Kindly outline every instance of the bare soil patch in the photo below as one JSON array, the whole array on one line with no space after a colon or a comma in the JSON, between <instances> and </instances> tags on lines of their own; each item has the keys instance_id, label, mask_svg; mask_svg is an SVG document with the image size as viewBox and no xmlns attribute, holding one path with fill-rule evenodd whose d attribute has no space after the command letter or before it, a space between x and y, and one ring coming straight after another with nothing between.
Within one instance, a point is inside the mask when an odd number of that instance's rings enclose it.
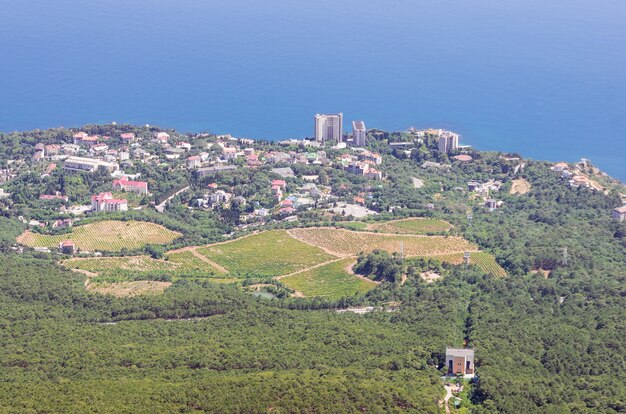
<instances>
[{"instance_id":1,"label":"bare soil patch","mask_svg":"<svg viewBox=\"0 0 626 414\"><path fill-rule=\"evenodd\" d=\"M427 283L432 283L441 278L442 277L440 274L433 272L422 272L421 274L420 272L420 277Z\"/></svg>"},{"instance_id":2,"label":"bare soil patch","mask_svg":"<svg viewBox=\"0 0 626 414\"><path fill-rule=\"evenodd\" d=\"M87 290L97 293L111 295L118 297L128 297L149 294L160 294L172 284L171 282L151 281L135 281L131 282L107 283L90 283L86 286Z\"/></svg>"},{"instance_id":3,"label":"bare soil patch","mask_svg":"<svg viewBox=\"0 0 626 414\"><path fill-rule=\"evenodd\" d=\"M512 180L512 185L510 190L510 194L518 194L522 195L527 193L529 192L531 187L530 183L526 180L522 178L518 179L516 179Z\"/></svg>"}]
</instances>

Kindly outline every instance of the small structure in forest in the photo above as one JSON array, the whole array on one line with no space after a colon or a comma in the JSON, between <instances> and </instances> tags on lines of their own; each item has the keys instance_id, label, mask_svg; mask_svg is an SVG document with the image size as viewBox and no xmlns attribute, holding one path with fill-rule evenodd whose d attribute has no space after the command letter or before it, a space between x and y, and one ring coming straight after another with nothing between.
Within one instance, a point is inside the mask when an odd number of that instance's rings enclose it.
<instances>
[{"instance_id":1,"label":"small structure in forest","mask_svg":"<svg viewBox=\"0 0 626 414\"><path fill-rule=\"evenodd\" d=\"M446 348L446 367L448 375L462 375L467 378L474 378L474 349L470 348Z\"/></svg>"}]
</instances>

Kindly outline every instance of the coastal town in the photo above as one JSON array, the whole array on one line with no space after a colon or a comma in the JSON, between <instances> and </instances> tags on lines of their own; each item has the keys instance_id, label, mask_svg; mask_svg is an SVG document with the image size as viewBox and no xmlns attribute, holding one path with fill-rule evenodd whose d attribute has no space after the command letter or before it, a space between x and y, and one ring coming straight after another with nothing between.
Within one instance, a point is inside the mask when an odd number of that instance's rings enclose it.
<instances>
[{"instance_id":1,"label":"coastal town","mask_svg":"<svg viewBox=\"0 0 626 414\"><path fill-rule=\"evenodd\" d=\"M367 130L363 120L352 121L352 133L343 132L343 113L335 114L316 114L314 118L314 136L309 139L289 139L271 143L228 135L196 134L182 134L150 127L136 128L112 125L107 129L116 134L99 134L82 130L63 130L63 139L35 143L30 158L8 159L0 174L0 202L11 200L11 182L23 171L40 171L40 180L49 180L61 170L66 174L87 174L104 181L100 191L88 195L89 199L76 196L70 198L61 188L36 195L46 209L56 208L57 214L47 214L48 220L20 215L20 219L31 228L55 231L69 228L77 221L94 214L121 213L133 210L154 209L162 213L174 194L187 208L223 212L236 212L228 215L237 228L244 229L276 221L294 221L311 210L322 211L326 215L352 219L360 219L383 212L374 200L375 189L392 184L385 173L383 156L377 151L382 149L392 157L410 159L430 148L438 155L419 162L422 169L432 175L473 164L477 153L470 145L460 145L460 134L440 129L414 129L393 135L377 130ZM556 162L549 168L569 186L608 193L608 189L594 178L602 173L584 159L577 163ZM502 207L504 202L498 196L504 180L494 174L480 174L481 179L467 180L465 186L451 189L480 200L485 211L494 211ZM241 184L229 185L221 178L243 171L262 172L267 178L266 184L252 193L241 190ZM510 191L524 194L530 190L530 184L521 177L527 163L519 157L501 155L502 160L510 165L513 186ZM155 171L166 177L174 174L190 177L194 185L183 185L155 195L151 190L157 178L150 175ZM331 185L336 174L353 176L361 186ZM613 210L612 218L623 222L626 214L626 204ZM435 197L420 207L426 210L437 209ZM412 177L414 188L424 187L424 178ZM60 244L59 249L66 253L74 250ZM386 211L392 211L403 206L387 206ZM180 197L185 191L190 197ZM138 132L122 132L131 129Z\"/></svg>"}]
</instances>

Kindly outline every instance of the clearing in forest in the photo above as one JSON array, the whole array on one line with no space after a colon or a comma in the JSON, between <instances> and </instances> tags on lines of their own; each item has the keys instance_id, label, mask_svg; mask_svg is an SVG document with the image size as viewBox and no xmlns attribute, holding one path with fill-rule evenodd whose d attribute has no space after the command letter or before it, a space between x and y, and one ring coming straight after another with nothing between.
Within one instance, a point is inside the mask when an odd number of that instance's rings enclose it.
<instances>
[{"instance_id":1,"label":"clearing in forest","mask_svg":"<svg viewBox=\"0 0 626 414\"><path fill-rule=\"evenodd\" d=\"M405 257L440 255L440 254L461 253L465 251L478 251L477 247L461 237L407 235L364 232L358 232L334 228L295 228L287 231L290 235L303 242L320 248L329 254L342 257L355 256L361 252L368 253L376 249L385 250L391 253L400 251L402 245Z\"/></svg>"},{"instance_id":2,"label":"clearing in forest","mask_svg":"<svg viewBox=\"0 0 626 414\"><path fill-rule=\"evenodd\" d=\"M520 179L516 179L512 180L512 186L511 184L510 194L518 194L522 195L528 193L530 190L531 186L529 182L525 179L521 178Z\"/></svg>"},{"instance_id":3,"label":"clearing in forest","mask_svg":"<svg viewBox=\"0 0 626 414\"><path fill-rule=\"evenodd\" d=\"M149 281L134 281L130 282L106 283L91 283L87 285L87 290L97 293L112 295L118 297L126 297L149 294L160 294L171 285L171 282Z\"/></svg>"},{"instance_id":4,"label":"clearing in forest","mask_svg":"<svg viewBox=\"0 0 626 414\"><path fill-rule=\"evenodd\" d=\"M406 219L402 219L370 224L367 228L367 230L379 231L385 233L414 234L418 234L439 233L448 231L452 228L451 224L442 220L430 218L408 218Z\"/></svg>"},{"instance_id":5,"label":"clearing in forest","mask_svg":"<svg viewBox=\"0 0 626 414\"><path fill-rule=\"evenodd\" d=\"M332 299L337 299L342 297L365 293L377 286L377 283L355 275L348 270L355 261L353 258L340 259L327 264L283 277L279 280L290 288L300 292L306 297L313 296L321 296Z\"/></svg>"},{"instance_id":6,"label":"clearing in forest","mask_svg":"<svg viewBox=\"0 0 626 414\"><path fill-rule=\"evenodd\" d=\"M41 247L56 248L61 241L69 239L73 241L78 249L85 251L107 251L116 252L125 248L129 250L138 249L148 244L167 244L178 238L181 234L154 223L142 221L133 221L105 220L74 227L70 233L58 235L45 235L26 231L17 238L17 242L23 245L31 247Z\"/></svg>"},{"instance_id":7,"label":"clearing in forest","mask_svg":"<svg viewBox=\"0 0 626 414\"><path fill-rule=\"evenodd\" d=\"M283 230L274 230L259 233L231 241L198 248L197 252L227 269L231 275L242 276L271 277L290 273L302 269L336 258L319 248L295 239Z\"/></svg>"}]
</instances>

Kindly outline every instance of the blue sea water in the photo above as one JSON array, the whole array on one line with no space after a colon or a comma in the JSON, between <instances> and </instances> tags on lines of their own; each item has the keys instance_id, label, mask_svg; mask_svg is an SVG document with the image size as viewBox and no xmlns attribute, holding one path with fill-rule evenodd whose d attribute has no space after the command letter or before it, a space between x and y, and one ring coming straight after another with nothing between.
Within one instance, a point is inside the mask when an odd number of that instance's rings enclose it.
<instances>
[{"instance_id":1,"label":"blue sea water","mask_svg":"<svg viewBox=\"0 0 626 414\"><path fill-rule=\"evenodd\" d=\"M312 136L314 113L343 111L346 121L363 118L367 126L396 131L414 127L445 127L462 133L464 143L482 149L500 149L542 159L574 161L584 156L606 171L626 182L626 1L618 0L583 1L579 0L317 0L97 0L0 0L0 130L5 131L111 122L146 123L188 131L207 131L268 139Z\"/></svg>"}]
</instances>

